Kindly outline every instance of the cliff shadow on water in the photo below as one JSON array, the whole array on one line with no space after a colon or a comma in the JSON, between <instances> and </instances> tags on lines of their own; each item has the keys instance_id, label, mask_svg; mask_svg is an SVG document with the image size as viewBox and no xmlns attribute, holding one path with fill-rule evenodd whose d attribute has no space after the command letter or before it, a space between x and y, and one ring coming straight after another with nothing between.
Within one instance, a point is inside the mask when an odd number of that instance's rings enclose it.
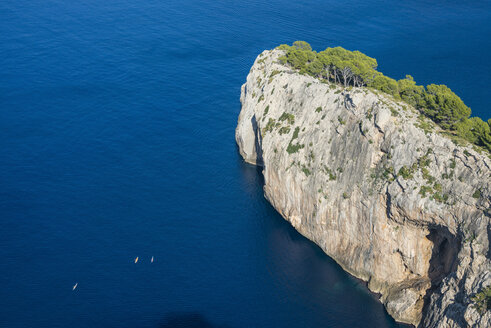
<instances>
[{"instance_id":1,"label":"cliff shadow on water","mask_svg":"<svg viewBox=\"0 0 491 328\"><path fill-rule=\"evenodd\" d=\"M217 325L209 321L205 316L200 313L196 312L177 312L175 313L169 313L166 315L158 326L158 328L230 328L229 326L223 325Z\"/></svg>"},{"instance_id":2,"label":"cliff shadow on water","mask_svg":"<svg viewBox=\"0 0 491 328\"><path fill-rule=\"evenodd\" d=\"M255 224L259 224L261 232L257 242L264 244L268 259L264 265L273 280L273 284L280 290L284 290L289 297L287 302L299 303L305 305L308 313L314 309L323 308L321 317L318 322L320 326L332 326L324 324L344 321L345 327L357 327L352 311L358 311L357 316L366 316L365 327L407 328L412 326L396 322L388 313L379 300L381 295L369 290L368 283L346 272L334 259L327 255L321 247L298 232L271 204L264 195L265 179L263 173L264 167L240 160L239 164L246 188L261 205L263 217L258 216Z\"/></svg>"}]
</instances>

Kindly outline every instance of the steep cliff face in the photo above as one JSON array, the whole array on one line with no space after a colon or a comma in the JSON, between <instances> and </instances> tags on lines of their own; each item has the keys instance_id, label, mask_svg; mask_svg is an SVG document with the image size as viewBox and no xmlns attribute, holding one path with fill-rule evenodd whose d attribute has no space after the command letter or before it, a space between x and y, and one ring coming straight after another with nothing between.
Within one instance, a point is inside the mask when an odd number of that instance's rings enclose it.
<instances>
[{"instance_id":1,"label":"steep cliff face","mask_svg":"<svg viewBox=\"0 0 491 328\"><path fill-rule=\"evenodd\" d=\"M317 244L349 273L368 282L368 287L379 294L388 312L398 321L426 327L444 327L491 326L491 311L479 313L473 305L472 296L491 284L491 266L489 246L491 207L491 159L467 147L457 146L428 121L420 117L415 109L386 95L363 88L346 89L297 73L277 62L282 50L264 51L256 60L242 88L241 99L242 107L236 131L236 142L245 161L263 166L265 196L282 216L302 234Z\"/></svg>"}]
</instances>

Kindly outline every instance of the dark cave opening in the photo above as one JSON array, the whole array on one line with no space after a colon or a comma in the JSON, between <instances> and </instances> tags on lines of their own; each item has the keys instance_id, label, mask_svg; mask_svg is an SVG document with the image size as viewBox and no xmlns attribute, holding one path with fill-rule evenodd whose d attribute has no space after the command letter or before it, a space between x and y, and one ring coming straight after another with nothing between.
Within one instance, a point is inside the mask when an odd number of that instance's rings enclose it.
<instances>
[{"instance_id":1,"label":"dark cave opening","mask_svg":"<svg viewBox=\"0 0 491 328\"><path fill-rule=\"evenodd\" d=\"M423 318L428 309L431 295L435 292L440 285L443 279L456 269L457 255L461 246L461 242L460 238L452 234L447 227L441 226L434 226L429 229L430 233L426 236L433 244L432 255L429 263L428 276L431 281L431 287L426 291L426 295L424 297ZM421 322L419 326L424 327L424 322Z\"/></svg>"},{"instance_id":2,"label":"dark cave opening","mask_svg":"<svg viewBox=\"0 0 491 328\"><path fill-rule=\"evenodd\" d=\"M439 226L430 228L430 233L426 236L433 244L432 256L430 260L430 264L428 272L428 275L432 283L432 287L438 286L444 277L448 275L453 270L456 257L460 247L460 243L457 237L450 233L447 227Z\"/></svg>"}]
</instances>

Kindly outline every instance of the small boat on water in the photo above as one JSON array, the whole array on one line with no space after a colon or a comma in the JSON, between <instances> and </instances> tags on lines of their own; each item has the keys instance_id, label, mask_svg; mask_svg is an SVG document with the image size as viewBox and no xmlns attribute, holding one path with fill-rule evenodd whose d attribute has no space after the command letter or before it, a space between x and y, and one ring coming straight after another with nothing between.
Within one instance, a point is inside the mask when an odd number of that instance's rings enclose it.
<instances>
[{"instance_id":1,"label":"small boat on water","mask_svg":"<svg viewBox=\"0 0 491 328\"><path fill-rule=\"evenodd\" d=\"M136 256L134 263L137 263L139 258L137 257Z\"/></svg>"},{"instance_id":2,"label":"small boat on water","mask_svg":"<svg viewBox=\"0 0 491 328\"><path fill-rule=\"evenodd\" d=\"M78 284L78 282L73 286L72 290L75 290L77 288Z\"/></svg>"},{"instance_id":3,"label":"small boat on water","mask_svg":"<svg viewBox=\"0 0 491 328\"><path fill-rule=\"evenodd\" d=\"M154 257L152 255L151 259L151 263L155 262L154 261Z\"/></svg>"}]
</instances>

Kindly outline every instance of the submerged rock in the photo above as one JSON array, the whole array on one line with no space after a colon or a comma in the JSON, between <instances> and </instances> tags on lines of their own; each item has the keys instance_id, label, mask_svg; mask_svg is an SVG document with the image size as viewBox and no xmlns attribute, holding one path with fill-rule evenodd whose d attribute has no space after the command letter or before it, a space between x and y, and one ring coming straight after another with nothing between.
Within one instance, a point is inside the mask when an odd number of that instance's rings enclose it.
<instances>
[{"instance_id":1,"label":"submerged rock","mask_svg":"<svg viewBox=\"0 0 491 328\"><path fill-rule=\"evenodd\" d=\"M469 147L457 146L414 108L385 94L365 88L344 88L296 72L277 62L282 50L263 51L256 60L241 91L241 110L236 131L236 139L241 155L247 162L263 166L265 196L280 214L302 234L317 244L349 273L368 282L369 289L378 293L389 314L400 322L427 327L491 327L491 311L479 311L472 298L491 284L491 266L489 245L491 209L491 160L485 152L481 154ZM420 126L426 122L424 131ZM428 124L434 127L428 131Z\"/></svg>"}]
</instances>

